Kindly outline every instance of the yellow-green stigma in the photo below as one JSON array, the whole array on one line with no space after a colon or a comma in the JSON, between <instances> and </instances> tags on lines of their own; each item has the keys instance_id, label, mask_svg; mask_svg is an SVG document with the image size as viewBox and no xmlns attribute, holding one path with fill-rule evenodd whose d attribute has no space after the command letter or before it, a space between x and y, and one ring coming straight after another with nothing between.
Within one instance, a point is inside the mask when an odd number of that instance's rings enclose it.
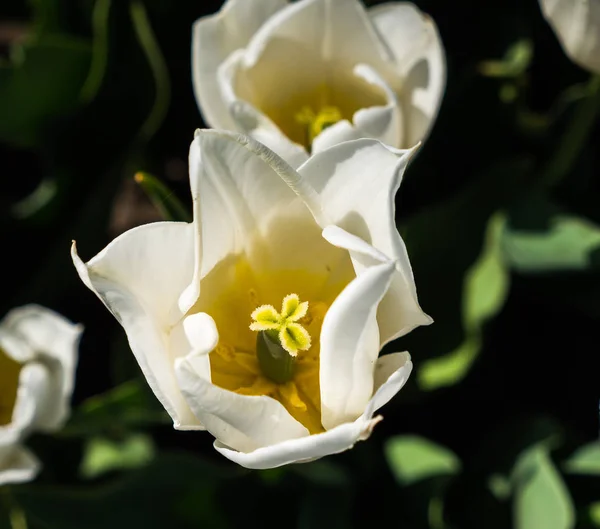
<instances>
[{"instance_id":1,"label":"yellow-green stigma","mask_svg":"<svg viewBox=\"0 0 600 529\"><path fill-rule=\"evenodd\" d=\"M263 305L257 308L252 312L251 316L254 321L250 324L250 329L258 332L256 343L257 358L264 375L275 383L285 383L293 378L294 370L294 360L299 351L309 350L311 343L311 338L308 332L298 321L306 315L308 310L308 302L301 302L296 294L288 294L283 300L281 312L277 311L272 305Z\"/></svg>"},{"instance_id":2,"label":"yellow-green stigma","mask_svg":"<svg viewBox=\"0 0 600 529\"><path fill-rule=\"evenodd\" d=\"M333 125L342 119L342 114L339 108L334 106L323 106L316 114L310 106L304 106L295 116L295 120L306 127L307 145L310 148L314 139L325 129Z\"/></svg>"}]
</instances>

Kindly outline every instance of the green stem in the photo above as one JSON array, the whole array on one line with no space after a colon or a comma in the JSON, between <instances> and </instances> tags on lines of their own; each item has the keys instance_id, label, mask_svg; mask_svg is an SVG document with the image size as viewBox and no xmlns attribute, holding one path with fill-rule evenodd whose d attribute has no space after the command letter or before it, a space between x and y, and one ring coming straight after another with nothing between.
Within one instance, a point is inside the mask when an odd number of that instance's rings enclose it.
<instances>
[{"instance_id":1,"label":"green stem","mask_svg":"<svg viewBox=\"0 0 600 529\"><path fill-rule=\"evenodd\" d=\"M28 527L24 510L20 506L12 494L11 489L7 486L5 486L0 489L2 501L8 512L11 528L12 529L27 529Z\"/></svg>"},{"instance_id":2,"label":"green stem","mask_svg":"<svg viewBox=\"0 0 600 529\"><path fill-rule=\"evenodd\" d=\"M192 218L190 214L186 208L172 191L163 183L157 178L145 172L137 172L134 177L135 181L144 191L161 214L164 220L174 221L191 222Z\"/></svg>"},{"instance_id":3,"label":"green stem","mask_svg":"<svg viewBox=\"0 0 600 529\"><path fill-rule=\"evenodd\" d=\"M587 95L579 102L567 127L562 137L558 148L547 164L543 172L543 181L547 187L552 187L559 183L569 172L578 158L595 123L600 111L600 75L592 75L586 87Z\"/></svg>"},{"instance_id":4,"label":"green stem","mask_svg":"<svg viewBox=\"0 0 600 529\"><path fill-rule=\"evenodd\" d=\"M109 36L108 27L111 4L111 0L96 0L93 10L92 19L93 40L92 55L92 59L89 72L81 91L81 96L84 102L88 102L92 100L100 89L105 73L108 60L108 40Z\"/></svg>"},{"instance_id":5,"label":"green stem","mask_svg":"<svg viewBox=\"0 0 600 529\"><path fill-rule=\"evenodd\" d=\"M133 0L130 6L130 13L138 41L148 61L155 83L155 100L151 110L140 130L140 139L147 141L155 134L166 116L169 105L171 92L169 75L166 63L152 28L145 8L142 2L138 0Z\"/></svg>"}]
</instances>

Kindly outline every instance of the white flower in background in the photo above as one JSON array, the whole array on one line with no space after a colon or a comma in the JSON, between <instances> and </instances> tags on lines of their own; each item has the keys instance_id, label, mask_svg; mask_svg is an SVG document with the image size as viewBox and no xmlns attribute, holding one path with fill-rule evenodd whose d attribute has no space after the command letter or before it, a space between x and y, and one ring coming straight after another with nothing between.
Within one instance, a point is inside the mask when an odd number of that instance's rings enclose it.
<instances>
[{"instance_id":1,"label":"white flower in background","mask_svg":"<svg viewBox=\"0 0 600 529\"><path fill-rule=\"evenodd\" d=\"M600 0L540 0L541 9L545 17L555 32L564 51L571 60L583 68L595 73L600 73Z\"/></svg>"},{"instance_id":2,"label":"white flower in background","mask_svg":"<svg viewBox=\"0 0 600 529\"><path fill-rule=\"evenodd\" d=\"M445 54L434 22L410 3L390 2L366 10L358 0L301 0L289 3L285 0L227 0L218 13L200 19L193 25L192 68L196 99L207 124L212 127L237 131L251 136L268 146L296 168L306 160L310 151L317 152L336 143L357 138L375 138L393 147L408 148L425 139L436 117L445 87Z\"/></svg>"},{"instance_id":3,"label":"white flower in background","mask_svg":"<svg viewBox=\"0 0 600 529\"><path fill-rule=\"evenodd\" d=\"M34 455L23 446L24 439L32 432L54 432L60 429L68 417L70 410L69 402L73 388L79 340L83 327L71 323L60 315L46 308L34 305L29 305L11 310L0 323L0 485L30 481L37 475L40 465Z\"/></svg>"},{"instance_id":4,"label":"white flower in background","mask_svg":"<svg viewBox=\"0 0 600 529\"><path fill-rule=\"evenodd\" d=\"M394 222L394 196L413 150L395 151L374 140L357 140L335 146L315 155L296 171L270 150L250 138L227 131L198 131L190 149L190 177L194 208L194 223L166 222L144 225L122 234L85 265L73 249L73 261L84 283L97 294L125 328L132 349L153 390L180 429L206 429L216 437L215 448L228 458L248 468L269 468L340 452L367 438L378 418L373 415L405 384L412 367L408 353L396 353L377 358L382 345L432 320L420 309L408 256Z\"/></svg>"}]
</instances>

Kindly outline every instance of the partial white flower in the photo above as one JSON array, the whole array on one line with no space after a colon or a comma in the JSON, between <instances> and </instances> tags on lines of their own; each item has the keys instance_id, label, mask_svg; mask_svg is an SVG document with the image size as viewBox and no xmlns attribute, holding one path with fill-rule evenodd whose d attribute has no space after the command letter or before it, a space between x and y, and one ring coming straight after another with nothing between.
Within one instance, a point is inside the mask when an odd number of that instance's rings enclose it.
<instances>
[{"instance_id":1,"label":"partial white flower","mask_svg":"<svg viewBox=\"0 0 600 529\"><path fill-rule=\"evenodd\" d=\"M29 481L35 477L40 467L38 460L22 443L31 432L55 432L63 426L70 412L69 403L73 388L79 340L83 326L73 324L55 312L37 305L29 305L11 310L0 323L0 485Z\"/></svg>"},{"instance_id":2,"label":"partial white flower","mask_svg":"<svg viewBox=\"0 0 600 529\"><path fill-rule=\"evenodd\" d=\"M269 149L250 138L229 132L208 130L198 131L190 149L190 180L194 206L194 223L163 222L141 226L121 235L88 263L83 263L73 247L73 261L84 283L94 291L123 325L133 351L154 392L170 414L177 429L206 429L216 437L215 448L227 457L248 468L269 468L340 452L367 438L378 419L374 414L404 385L412 368L409 353L396 353L377 358L382 345L431 320L420 308L409 260L394 222L394 197L413 150L393 150L374 140L358 140L340 144L315 155L296 171Z\"/></svg>"},{"instance_id":3,"label":"partial white flower","mask_svg":"<svg viewBox=\"0 0 600 529\"><path fill-rule=\"evenodd\" d=\"M564 51L571 60L583 68L595 73L600 73L600 0L540 0L540 6L545 17L555 32Z\"/></svg>"},{"instance_id":4,"label":"partial white flower","mask_svg":"<svg viewBox=\"0 0 600 529\"><path fill-rule=\"evenodd\" d=\"M290 3L285 0L227 0L218 13L201 18L195 23L193 32L192 67L196 99L207 124L216 128L234 130L250 135L276 152L296 168L308 158L308 152L317 152L342 141L361 138L374 138L396 148L408 148L425 139L437 115L446 82L444 50L434 22L411 3L391 2L366 10L358 0L300 0Z\"/></svg>"}]
</instances>

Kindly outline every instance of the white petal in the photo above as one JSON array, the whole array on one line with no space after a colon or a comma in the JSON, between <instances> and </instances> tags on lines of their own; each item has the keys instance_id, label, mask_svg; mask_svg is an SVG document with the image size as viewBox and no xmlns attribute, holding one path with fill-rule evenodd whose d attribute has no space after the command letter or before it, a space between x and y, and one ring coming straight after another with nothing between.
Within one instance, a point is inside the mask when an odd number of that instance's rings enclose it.
<instances>
[{"instance_id":1,"label":"white petal","mask_svg":"<svg viewBox=\"0 0 600 529\"><path fill-rule=\"evenodd\" d=\"M301 165L308 157L306 150L301 146L288 139L285 135L273 121L254 107L250 102L241 99L236 89L237 77L243 77L241 70L245 55L243 49L231 54L218 70L218 80L223 100L229 112L234 124L232 129L252 137L275 152L295 168Z\"/></svg>"},{"instance_id":2,"label":"white petal","mask_svg":"<svg viewBox=\"0 0 600 529\"><path fill-rule=\"evenodd\" d=\"M406 352L387 354L378 358L375 370L374 385L376 391L366 408L364 415L369 418L380 408L389 402L400 390L405 384L409 377L412 370L412 364L410 354Z\"/></svg>"},{"instance_id":3,"label":"white petal","mask_svg":"<svg viewBox=\"0 0 600 529\"><path fill-rule=\"evenodd\" d=\"M353 257L354 262L358 272L361 272L370 266L390 261L388 257L376 248L372 246L359 237L348 232L338 226L330 225L325 227L322 233L324 239L334 246L348 250Z\"/></svg>"},{"instance_id":4,"label":"white petal","mask_svg":"<svg viewBox=\"0 0 600 529\"><path fill-rule=\"evenodd\" d=\"M125 329L132 350L150 386L174 421L176 427L197 427L197 422L178 388L174 372L174 361L177 356L190 353L187 351L174 351L168 347L171 326L180 316L177 306L179 295L190 282L194 267L193 225L184 223L160 222L135 228L123 234L113 241L101 252L86 264L82 262L73 245L72 256L76 268L82 280L103 302Z\"/></svg>"},{"instance_id":5,"label":"white petal","mask_svg":"<svg viewBox=\"0 0 600 529\"><path fill-rule=\"evenodd\" d=\"M194 91L198 104L207 124L216 128L234 129L234 124L222 99L217 80L217 71L219 67L233 51L245 47L252 36L269 17L287 4L287 0L228 0L217 14L200 18L193 26L192 61Z\"/></svg>"},{"instance_id":6,"label":"white petal","mask_svg":"<svg viewBox=\"0 0 600 529\"><path fill-rule=\"evenodd\" d=\"M190 149L190 174L192 194L194 205L194 220L196 240L196 258L194 276L188 288L180 300L180 307L185 311L195 302L199 294L200 282L224 257L250 252L258 237L272 241L271 234L274 224L281 225L281 219L293 215L299 222L312 223L315 240L319 239L319 230L310 213L296 194L304 186L297 172L272 151L249 137L224 131L199 130ZM269 244L267 251L274 251L273 244Z\"/></svg>"},{"instance_id":7,"label":"white petal","mask_svg":"<svg viewBox=\"0 0 600 529\"><path fill-rule=\"evenodd\" d=\"M195 364L198 359L203 363L205 355L192 355L177 361L176 370L181 389L194 413L210 433L223 443L240 451L247 452L286 440L307 436L309 431L292 417L278 401L266 396L244 396L215 386L196 370Z\"/></svg>"},{"instance_id":8,"label":"white petal","mask_svg":"<svg viewBox=\"0 0 600 529\"><path fill-rule=\"evenodd\" d=\"M302 177L319 194L319 207L310 206L322 227L333 224L364 240L396 263L396 269L390 289L382 301L378 313L378 321L382 345L408 332L417 326L432 323L431 318L423 313L418 303L414 278L404 243L397 230L395 222L395 195L400 185L403 173L415 149L405 151L388 148L375 140L359 140L338 145L316 154L297 170Z\"/></svg>"},{"instance_id":9,"label":"white petal","mask_svg":"<svg viewBox=\"0 0 600 529\"><path fill-rule=\"evenodd\" d=\"M565 52L574 62L582 67L595 73L600 73L600 0L540 0L542 11L547 20L554 30Z\"/></svg>"},{"instance_id":10,"label":"white petal","mask_svg":"<svg viewBox=\"0 0 600 529\"><path fill-rule=\"evenodd\" d=\"M344 61L352 66L357 63L367 63L376 67L387 59L387 51L380 41L362 4L357 0L301 0L290 4L270 18L260 29L247 46L247 60L249 65L257 62L265 47L272 43L291 42L310 52L325 61Z\"/></svg>"},{"instance_id":11,"label":"white petal","mask_svg":"<svg viewBox=\"0 0 600 529\"><path fill-rule=\"evenodd\" d=\"M352 448L357 441L364 440L370 436L375 425L381 420L380 416L373 418L373 414L390 400L405 384L410 374L412 367L409 353L404 352L384 356L378 360L375 374L376 384L376 393L368 403L364 413L354 422L340 425L324 433L287 441L267 447L261 448L249 453L244 453L233 450L218 440L214 444L215 449L229 459L247 468L256 469L264 469L276 467L291 463L307 462Z\"/></svg>"},{"instance_id":12,"label":"white petal","mask_svg":"<svg viewBox=\"0 0 600 529\"><path fill-rule=\"evenodd\" d=\"M207 313L197 313L186 317L183 321L183 329L195 354L207 354L215 348L218 342L219 337L215 322Z\"/></svg>"},{"instance_id":13,"label":"white petal","mask_svg":"<svg viewBox=\"0 0 600 529\"><path fill-rule=\"evenodd\" d=\"M397 84L393 86L401 96L404 113L404 145L409 146L425 139L438 113L446 82L446 69L444 49L435 24L431 18L421 12L413 4L395 2L379 5L369 10L369 15L383 42L387 44L394 61L394 68L397 73Z\"/></svg>"},{"instance_id":14,"label":"white petal","mask_svg":"<svg viewBox=\"0 0 600 529\"><path fill-rule=\"evenodd\" d=\"M28 450L23 447L17 447L4 459L0 461L0 486L26 482L33 480L38 473L41 466L38 459Z\"/></svg>"},{"instance_id":15,"label":"white petal","mask_svg":"<svg viewBox=\"0 0 600 529\"><path fill-rule=\"evenodd\" d=\"M62 400L60 389L55 383L47 366L37 362L30 362L23 367L19 375L19 386L11 423L7 427L16 429L22 438L34 430L53 431L58 429L57 424L46 420L46 414L55 414L52 418L56 417L57 402Z\"/></svg>"},{"instance_id":16,"label":"white petal","mask_svg":"<svg viewBox=\"0 0 600 529\"><path fill-rule=\"evenodd\" d=\"M366 420L361 417L356 422L343 424L333 429L323 433L286 441L273 445L258 449L249 453L245 453L233 450L224 443L216 440L213 447L224 456L244 467L252 469L265 469L277 467L292 463L307 462L329 455L339 453L352 448L357 441L367 439L374 425L378 422L378 419Z\"/></svg>"},{"instance_id":17,"label":"white petal","mask_svg":"<svg viewBox=\"0 0 600 529\"><path fill-rule=\"evenodd\" d=\"M378 305L389 287L394 271L394 262L388 261L367 268L342 291L328 310L324 319L320 339L320 376L322 424L328 430L345 422L353 421L362 414L369 399L373 392L374 369L379 350L379 336L376 317Z\"/></svg>"},{"instance_id":18,"label":"white petal","mask_svg":"<svg viewBox=\"0 0 600 529\"><path fill-rule=\"evenodd\" d=\"M70 410L69 402L73 389L78 352L78 346L83 327L79 325L75 325L57 313L41 306L29 305L11 310L0 324L1 333L9 334L30 349L35 358L43 362L48 371L49 381L49 394L43 398L44 412L38 417L37 427L45 431L53 431L59 429L64 423L68 417Z\"/></svg>"},{"instance_id":19,"label":"white petal","mask_svg":"<svg viewBox=\"0 0 600 529\"><path fill-rule=\"evenodd\" d=\"M396 95L390 86L385 81L370 65L358 64L354 68L354 75L361 78L369 84L378 88L385 96L387 104L383 106L373 106L360 109L355 113L351 125L347 120L343 120L323 130L314 140L312 146L312 152L316 153L340 142L363 138L371 138L376 139L388 145L397 146L403 145L403 122L402 111Z\"/></svg>"}]
</instances>

